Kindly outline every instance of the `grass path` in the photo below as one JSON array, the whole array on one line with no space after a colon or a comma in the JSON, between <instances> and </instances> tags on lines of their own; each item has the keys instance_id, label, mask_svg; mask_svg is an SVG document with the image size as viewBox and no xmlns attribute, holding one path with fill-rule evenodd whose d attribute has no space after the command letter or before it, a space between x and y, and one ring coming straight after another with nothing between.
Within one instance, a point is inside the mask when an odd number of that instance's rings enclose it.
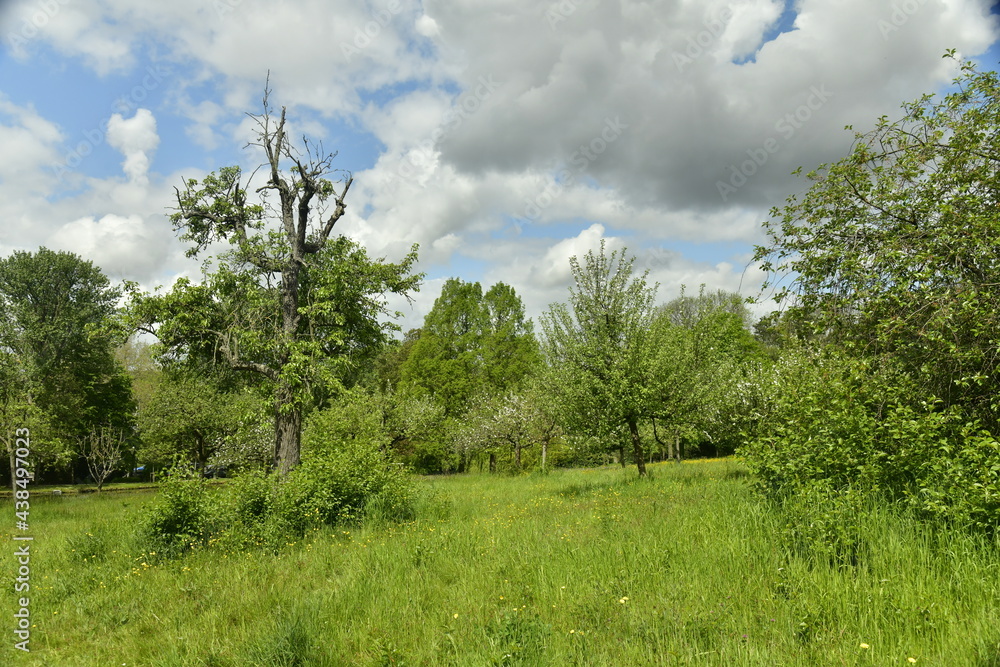
<instances>
[{"instance_id":1,"label":"grass path","mask_svg":"<svg viewBox=\"0 0 1000 667\"><path fill-rule=\"evenodd\" d=\"M786 548L784 515L753 495L738 462L724 460L651 465L651 480L636 480L634 469L573 470L515 478L469 475L423 481L431 495L418 522L318 532L280 553L201 551L171 562L133 547L130 523L150 494L57 497L32 500L31 602L33 629L30 655L13 650L13 632L6 631L0 664L77 665L848 665L1000 666L1000 561L997 549L967 538L938 533L875 509L861 519L865 554L856 565L837 568ZM7 584L0 611L13 629L15 563L8 548L0 565Z\"/></svg>"}]
</instances>

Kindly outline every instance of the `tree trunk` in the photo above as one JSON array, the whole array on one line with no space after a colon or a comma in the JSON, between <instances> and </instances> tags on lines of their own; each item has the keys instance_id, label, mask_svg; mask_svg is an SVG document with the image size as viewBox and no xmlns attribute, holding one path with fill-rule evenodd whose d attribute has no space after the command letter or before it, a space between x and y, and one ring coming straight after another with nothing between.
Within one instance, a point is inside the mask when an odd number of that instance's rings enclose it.
<instances>
[{"instance_id":1,"label":"tree trunk","mask_svg":"<svg viewBox=\"0 0 1000 667\"><path fill-rule=\"evenodd\" d=\"M541 452L541 469L544 474L546 468L547 448L547 441L543 439L541 446L542 447Z\"/></svg>"},{"instance_id":2,"label":"tree trunk","mask_svg":"<svg viewBox=\"0 0 1000 667\"><path fill-rule=\"evenodd\" d=\"M7 448L9 456L11 480L11 486L12 492L17 492L16 477L16 463L15 448L12 446L10 438L7 441Z\"/></svg>"},{"instance_id":3,"label":"tree trunk","mask_svg":"<svg viewBox=\"0 0 1000 667\"><path fill-rule=\"evenodd\" d=\"M278 370L277 386L275 397L275 450L274 467L283 478L300 463L300 457L302 416L301 408L296 405L294 392L288 381L280 377L282 367L288 362L292 346L298 332L300 317L298 313L300 256L301 248L293 246L293 256L282 271L281 308L282 314L282 338L281 343L284 348Z\"/></svg>"},{"instance_id":4,"label":"tree trunk","mask_svg":"<svg viewBox=\"0 0 1000 667\"><path fill-rule=\"evenodd\" d=\"M619 462L622 468L626 467L625 455L625 451L624 444L620 444L618 450L618 456Z\"/></svg>"},{"instance_id":5,"label":"tree trunk","mask_svg":"<svg viewBox=\"0 0 1000 667\"><path fill-rule=\"evenodd\" d=\"M681 443L679 431L675 431L674 449L675 459L678 464L680 463L682 458L681 451Z\"/></svg>"},{"instance_id":6,"label":"tree trunk","mask_svg":"<svg viewBox=\"0 0 1000 667\"><path fill-rule=\"evenodd\" d=\"M521 453L521 449L520 445L515 445L515 461L516 469L520 472L522 464Z\"/></svg>"},{"instance_id":7,"label":"tree trunk","mask_svg":"<svg viewBox=\"0 0 1000 667\"><path fill-rule=\"evenodd\" d=\"M633 420L628 422L628 425L633 444L634 454L636 460L639 477L646 477L646 466L644 458L644 454L638 429L637 422Z\"/></svg>"},{"instance_id":8,"label":"tree trunk","mask_svg":"<svg viewBox=\"0 0 1000 667\"><path fill-rule=\"evenodd\" d=\"M273 466L278 472L281 477L286 477L290 471L298 465L300 460L300 452L302 417L301 409L294 404L294 398L291 390L284 381L279 380L279 386L276 392L275 409L275 445Z\"/></svg>"},{"instance_id":9,"label":"tree trunk","mask_svg":"<svg viewBox=\"0 0 1000 667\"><path fill-rule=\"evenodd\" d=\"M489 457L489 471L491 475L496 473L496 452L490 452Z\"/></svg>"}]
</instances>

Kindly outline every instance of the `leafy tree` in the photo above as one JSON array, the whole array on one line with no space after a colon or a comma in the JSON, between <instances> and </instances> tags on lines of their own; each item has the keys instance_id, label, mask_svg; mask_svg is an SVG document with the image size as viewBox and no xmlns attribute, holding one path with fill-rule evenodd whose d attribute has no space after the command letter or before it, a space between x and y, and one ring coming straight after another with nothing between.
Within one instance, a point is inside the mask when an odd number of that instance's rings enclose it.
<instances>
[{"instance_id":1,"label":"leafy tree","mask_svg":"<svg viewBox=\"0 0 1000 667\"><path fill-rule=\"evenodd\" d=\"M658 339L655 348L657 370L653 382L660 404L654 418L654 436L663 447L655 420L660 420L672 434L665 445L679 461L682 455L681 440L688 440L697 445L709 443L715 451L733 451L739 441L748 415L742 410L736 387L753 375L757 366L768 361L764 349L748 330L753 319L743 298L737 294L720 290L706 294L703 285L697 296L682 295L660 308L654 330Z\"/></svg>"},{"instance_id":2,"label":"leafy tree","mask_svg":"<svg viewBox=\"0 0 1000 667\"><path fill-rule=\"evenodd\" d=\"M487 329L481 345L485 383L492 393L500 394L514 389L538 367L540 355L531 320L525 318L523 303L512 287L500 282L491 287L483 296L483 305L486 311Z\"/></svg>"},{"instance_id":3,"label":"leafy tree","mask_svg":"<svg viewBox=\"0 0 1000 667\"><path fill-rule=\"evenodd\" d=\"M539 363L539 355L530 320L525 319L523 304L512 287L498 282L484 294L479 283L467 283L459 279L448 279L400 367L399 393L412 397L430 397L443 408L437 441L424 440L415 454L422 462L422 468L438 457L437 470L464 469L475 450L465 438L461 421L466 412L477 402L488 401L516 389Z\"/></svg>"},{"instance_id":4,"label":"leafy tree","mask_svg":"<svg viewBox=\"0 0 1000 667\"><path fill-rule=\"evenodd\" d=\"M401 380L406 389L421 394L433 395L443 406L447 417L458 418L467 410L472 401L482 394L499 395L514 387L530 372L537 362L538 354L530 320L525 320L523 305L513 288L499 282L484 294L479 283L469 283L453 278L446 282L439 297L426 317L419 336L401 369Z\"/></svg>"},{"instance_id":5,"label":"leafy tree","mask_svg":"<svg viewBox=\"0 0 1000 667\"><path fill-rule=\"evenodd\" d=\"M570 305L555 303L542 317L545 353L559 380L554 389L566 407L567 422L574 431L617 438L626 429L640 477L646 475L644 453L638 425L653 412L653 398L647 386L653 369L648 347L656 287L647 287L646 274L633 278L633 258L626 258L625 251L614 251L608 257L603 239L599 254L588 251L582 265L574 255L570 260L576 287L570 289Z\"/></svg>"},{"instance_id":6,"label":"leafy tree","mask_svg":"<svg viewBox=\"0 0 1000 667\"><path fill-rule=\"evenodd\" d=\"M168 357L214 359L233 369L257 374L273 396L275 431L273 466L284 476L299 463L303 413L314 400L335 394L345 382L349 384L360 359L386 340L394 325L378 321L389 314L384 296L388 292L407 294L418 287L420 277L409 273L416 259L415 248L399 265L369 259L363 248L346 238L330 236L346 209L345 199L353 180L349 173L332 169L334 156L305 139L303 151L295 150L287 134L285 108L275 121L265 89L262 115L251 115L257 125L255 145L266 153L266 182L256 190L260 197L255 204L249 200L250 178L244 178L239 167L226 167L199 182L189 179L177 193L178 207L172 218L175 227L192 246L187 254L194 257L219 241L232 246L201 286L182 280L166 295L136 297L135 310L138 320L157 335ZM339 191L331 177L338 175Z\"/></svg>"},{"instance_id":7,"label":"leafy tree","mask_svg":"<svg viewBox=\"0 0 1000 667\"><path fill-rule=\"evenodd\" d=\"M143 442L140 457L149 463L166 464L180 457L200 470L238 434L246 435L245 422L252 418L258 402L253 394L223 392L213 380L188 373L175 372L166 374L156 386L154 393L142 406L139 413L139 424ZM260 458L260 452L250 452L243 463L251 463Z\"/></svg>"},{"instance_id":8,"label":"leafy tree","mask_svg":"<svg viewBox=\"0 0 1000 667\"><path fill-rule=\"evenodd\" d=\"M408 389L418 394L432 395L444 408L446 416L454 417L464 413L470 399L479 392L482 381L481 366L481 348L486 325L482 303L482 292L479 283L468 283L456 278L448 280L425 319L420 335L401 370L401 380Z\"/></svg>"},{"instance_id":9,"label":"leafy tree","mask_svg":"<svg viewBox=\"0 0 1000 667\"><path fill-rule=\"evenodd\" d=\"M35 452L36 463L63 466L76 458L75 443L100 424L129 429L133 410L129 379L112 353L121 336L116 317L116 306L120 294L97 267L73 254L40 248L37 253L18 251L0 261L0 348L6 388L3 393L4 411L11 415L31 413L49 428L48 437L38 437Z\"/></svg>"},{"instance_id":10,"label":"leafy tree","mask_svg":"<svg viewBox=\"0 0 1000 667\"><path fill-rule=\"evenodd\" d=\"M505 396L477 401L463 419L457 435L464 446L487 454L491 473L497 472L498 454L509 451L512 468L516 471L523 470L522 451L537 444L541 450L541 469L546 470L548 446L561 435L556 413L550 401L543 395L544 385L536 380L529 383L520 392L509 392Z\"/></svg>"},{"instance_id":11,"label":"leafy tree","mask_svg":"<svg viewBox=\"0 0 1000 667\"><path fill-rule=\"evenodd\" d=\"M787 312L859 355L893 357L918 383L917 401L935 397L964 409L997 432L996 390L1000 372L1000 236L996 235L1000 199L1000 79L996 72L977 72L972 64L964 63L953 92L939 99L929 94L904 106L904 118L891 122L883 116L871 132L857 135L851 154L836 163L823 165L807 175L813 184L805 194L793 196L764 224L770 241L754 255L773 276L771 285L790 275L791 283L778 286L777 300L791 304Z\"/></svg>"},{"instance_id":12,"label":"leafy tree","mask_svg":"<svg viewBox=\"0 0 1000 667\"><path fill-rule=\"evenodd\" d=\"M394 392L400 384L402 377L402 369L421 333L421 329L411 329L405 333L402 341L395 339L389 340L372 360L368 376L364 382L372 391L385 392Z\"/></svg>"}]
</instances>

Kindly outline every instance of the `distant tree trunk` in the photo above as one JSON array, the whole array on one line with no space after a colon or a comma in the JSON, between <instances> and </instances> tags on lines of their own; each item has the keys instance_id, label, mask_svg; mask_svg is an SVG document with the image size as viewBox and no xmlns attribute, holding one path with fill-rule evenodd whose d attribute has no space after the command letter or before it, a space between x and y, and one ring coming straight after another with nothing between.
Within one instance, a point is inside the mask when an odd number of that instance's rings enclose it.
<instances>
[{"instance_id":1,"label":"distant tree trunk","mask_svg":"<svg viewBox=\"0 0 1000 667\"><path fill-rule=\"evenodd\" d=\"M625 455L625 451L624 444L620 442L618 450L618 460L622 468L626 467Z\"/></svg>"},{"instance_id":2,"label":"distant tree trunk","mask_svg":"<svg viewBox=\"0 0 1000 667\"><path fill-rule=\"evenodd\" d=\"M491 451L489 455L489 471L492 475L496 473L496 453Z\"/></svg>"},{"instance_id":3,"label":"distant tree trunk","mask_svg":"<svg viewBox=\"0 0 1000 667\"><path fill-rule=\"evenodd\" d=\"M543 473L546 469L547 447L547 440L543 440L541 444L541 469Z\"/></svg>"},{"instance_id":4,"label":"distant tree trunk","mask_svg":"<svg viewBox=\"0 0 1000 667\"><path fill-rule=\"evenodd\" d=\"M678 464L682 461L681 446L680 432L678 428L676 431L675 429L674 449L674 453L676 461Z\"/></svg>"},{"instance_id":5,"label":"distant tree trunk","mask_svg":"<svg viewBox=\"0 0 1000 667\"><path fill-rule=\"evenodd\" d=\"M635 457L639 476L642 477L646 476L646 467L643 450L636 420L629 420L628 425L632 440Z\"/></svg>"},{"instance_id":6,"label":"distant tree trunk","mask_svg":"<svg viewBox=\"0 0 1000 667\"><path fill-rule=\"evenodd\" d=\"M515 445L515 461L516 469L520 470L522 466L521 451L522 449L519 443Z\"/></svg>"},{"instance_id":7,"label":"distant tree trunk","mask_svg":"<svg viewBox=\"0 0 1000 667\"><path fill-rule=\"evenodd\" d=\"M9 456L11 480L11 487L13 492L16 492L17 488L16 481L16 459L15 450L9 438L7 441L7 448Z\"/></svg>"}]
</instances>

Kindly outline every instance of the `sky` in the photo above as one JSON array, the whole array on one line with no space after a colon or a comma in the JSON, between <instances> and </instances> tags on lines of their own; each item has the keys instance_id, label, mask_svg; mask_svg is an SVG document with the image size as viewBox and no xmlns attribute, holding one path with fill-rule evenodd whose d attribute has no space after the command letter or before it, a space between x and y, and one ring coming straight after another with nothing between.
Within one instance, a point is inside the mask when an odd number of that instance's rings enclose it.
<instances>
[{"instance_id":1,"label":"sky","mask_svg":"<svg viewBox=\"0 0 1000 667\"><path fill-rule=\"evenodd\" d=\"M426 281L411 303L393 299L404 329L419 326L447 278L513 285L535 320L550 303L566 300L572 280L569 261L606 241L609 249L625 249L659 286L660 303L699 286L757 295L764 276L750 261L770 209L809 185L792 173L846 156L857 132L869 130L882 115L898 119L901 103L946 90L958 66L942 56L948 48L992 71L1000 64L1000 19L988 0L431 0L418 1L262 0L0 0L0 256L42 246L76 253L100 266L113 281L132 280L148 291L183 276L200 280L200 261L189 258L169 219L177 185L231 164L250 172L263 160L248 144L269 72L272 105L286 107L290 130L338 153L333 165L354 175L345 213L335 230L365 245L370 255L398 262L415 242Z\"/></svg>"}]
</instances>

